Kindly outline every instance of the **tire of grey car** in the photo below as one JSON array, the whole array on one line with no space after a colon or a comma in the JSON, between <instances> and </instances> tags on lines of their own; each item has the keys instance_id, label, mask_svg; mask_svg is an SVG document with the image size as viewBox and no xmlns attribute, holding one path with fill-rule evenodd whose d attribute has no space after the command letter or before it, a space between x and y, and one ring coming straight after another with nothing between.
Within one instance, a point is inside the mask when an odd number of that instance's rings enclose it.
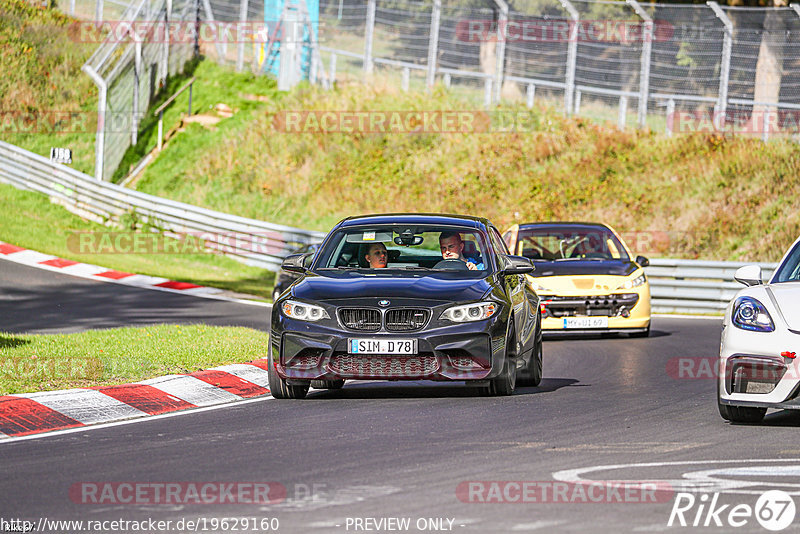
<instances>
[{"instance_id":1,"label":"tire of grey car","mask_svg":"<svg viewBox=\"0 0 800 534\"><path fill-rule=\"evenodd\" d=\"M509 334L506 341L506 349L504 365L502 372L496 377L490 380L487 390L488 395L493 396L505 396L512 395L516 384L516 376L517 372L515 362L516 337L512 326L509 330ZM514 321L513 317L508 320Z\"/></svg>"},{"instance_id":2,"label":"tire of grey car","mask_svg":"<svg viewBox=\"0 0 800 534\"><path fill-rule=\"evenodd\" d=\"M278 375L274 367L273 355L271 341L268 350L268 379L271 393L274 398L279 399L301 399L305 398L310 385L290 385Z\"/></svg>"},{"instance_id":3,"label":"tire of grey car","mask_svg":"<svg viewBox=\"0 0 800 534\"><path fill-rule=\"evenodd\" d=\"M534 387L538 386L541 382L543 374L543 358L542 354L543 348L543 334L541 328L541 314L538 314L536 328L538 333L528 366L519 373L517 377L517 384L521 386L530 386Z\"/></svg>"},{"instance_id":4,"label":"tire of grey car","mask_svg":"<svg viewBox=\"0 0 800 534\"><path fill-rule=\"evenodd\" d=\"M536 387L541 383L543 371L542 344L541 339L539 341L534 349L527 367L517 376L517 384L521 386Z\"/></svg>"},{"instance_id":5,"label":"tire of grey car","mask_svg":"<svg viewBox=\"0 0 800 534\"><path fill-rule=\"evenodd\" d=\"M766 413L767 408L752 407L736 406L724 404L719 402L720 392L719 380L717 380L717 387L718 409L722 418L733 423L757 423L762 421Z\"/></svg>"},{"instance_id":6,"label":"tire of grey car","mask_svg":"<svg viewBox=\"0 0 800 534\"><path fill-rule=\"evenodd\" d=\"M310 382L310 386L315 389L329 389L334 390L342 388L345 382L345 379L337 379L333 380L313 380Z\"/></svg>"}]
</instances>

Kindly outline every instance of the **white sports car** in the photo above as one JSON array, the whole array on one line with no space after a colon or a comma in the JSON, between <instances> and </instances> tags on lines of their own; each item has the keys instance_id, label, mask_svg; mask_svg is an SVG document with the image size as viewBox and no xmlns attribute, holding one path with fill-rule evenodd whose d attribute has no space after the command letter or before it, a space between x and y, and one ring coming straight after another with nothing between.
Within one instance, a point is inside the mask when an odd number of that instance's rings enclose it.
<instances>
[{"instance_id":1,"label":"white sports car","mask_svg":"<svg viewBox=\"0 0 800 534\"><path fill-rule=\"evenodd\" d=\"M734 422L760 422L769 408L784 409L800 409L800 365L796 358L800 352L800 239L798 239L786 254L768 283L762 283L760 266L754 265L743 266L735 273L735 279L747 287L738 292L728 306L725 314L720 348L719 375L717 382L719 412L724 419Z\"/></svg>"}]
</instances>

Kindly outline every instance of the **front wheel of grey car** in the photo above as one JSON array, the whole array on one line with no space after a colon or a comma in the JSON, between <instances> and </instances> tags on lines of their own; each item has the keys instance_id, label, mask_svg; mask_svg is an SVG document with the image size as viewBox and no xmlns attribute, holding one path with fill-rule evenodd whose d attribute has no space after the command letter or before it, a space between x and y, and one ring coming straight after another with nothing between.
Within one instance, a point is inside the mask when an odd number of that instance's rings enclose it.
<instances>
[{"instance_id":1,"label":"front wheel of grey car","mask_svg":"<svg viewBox=\"0 0 800 534\"><path fill-rule=\"evenodd\" d=\"M503 370L498 376L490 380L486 393L491 396L505 396L512 395L516 384L516 376L517 372L515 355L516 337L512 326L509 330L509 333L506 342L506 349ZM509 320L513 321L513 318Z\"/></svg>"},{"instance_id":2,"label":"front wheel of grey car","mask_svg":"<svg viewBox=\"0 0 800 534\"><path fill-rule=\"evenodd\" d=\"M521 386L529 386L536 387L541 383L543 372L542 343L540 339L539 341L534 349L527 367L521 372L517 379L517 383Z\"/></svg>"},{"instance_id":3,"label":"front wheel of grey car","mask_svg":"<svg viewBox=\"0 0 800 534\"><path fill-rule=\"evenodd\" d=\"M272 345L270 343L268 351L268 379L271 393L274 398L279 399L304 399L309 389L309 384L303 385L290 385L278 375L275 369L275 363L273 359Z\"/></svg>"}]
</instances>

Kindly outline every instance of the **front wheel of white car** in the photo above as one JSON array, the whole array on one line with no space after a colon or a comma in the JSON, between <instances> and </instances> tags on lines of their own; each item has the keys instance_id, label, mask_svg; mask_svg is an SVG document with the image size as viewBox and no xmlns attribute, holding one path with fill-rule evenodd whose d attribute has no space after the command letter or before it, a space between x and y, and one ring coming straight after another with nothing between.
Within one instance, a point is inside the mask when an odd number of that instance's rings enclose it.
<instances>
[{"instance_id":1,"label":"front wheel of white car","mask_svg":"<svg viewBox=\"0 0 800 534\"><path fill-rule=\"evenodd\" d=\"M720 384L717 380L717 387L718 409L722 418L734 423L758 423L762 421L768 408L751 407L739 406L724 404L720 401Z\"/></svg>"}]
</instances>

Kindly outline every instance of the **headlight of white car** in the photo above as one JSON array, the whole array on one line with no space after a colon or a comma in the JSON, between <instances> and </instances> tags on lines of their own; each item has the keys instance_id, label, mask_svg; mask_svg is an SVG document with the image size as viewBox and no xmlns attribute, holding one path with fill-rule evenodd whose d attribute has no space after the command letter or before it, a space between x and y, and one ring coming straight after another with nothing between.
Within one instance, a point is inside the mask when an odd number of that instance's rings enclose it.
<instances>
[{"instance_id":1,"label":"headlight of white car","mask_svg":"<svg viewBox=\"0 0 800 534\"><path fill-rule=\"evenodd\" d=\"M448 308L441 314L440 319L446 319L455 322L465 322L476 321L489 318L496 313L499 308L498 304L494 302L482 302L472 304L455 306Z\"/></svg>"},{"instance_id":2,"label":"headlight of white car","mask_svg":"<svg viewBox=\"0 0 800 534\"><path fill-rule=\"evenodd\" d=\"M646 278L644 274L638 275L638 277L628 280L616 289L630 289L641 286L646 283Z\"/></svg>"},{"instance_id":3,"label":"headlight of white car","mask_svg":"<svg viewBox=\"0 0 800 534\"><path fill-rule=\"evenodd\" d=\"M735 326L741 329L763 332L770 332L774 331L774 324L769 313L761 302L754 298L753 297L739 297L735 302L733 308L732 321Z\"/></svg>"},{"instance_id":4,"label":"headlight of white car","mask_svg":"<svg viewBox=\"0 0 800 534\"><path fill-rule=\"evenodd\" d=\"M329 316L325 309L319 306L290 300L286 300L282 305L282 312L287 317L299 320L308 321L317 321L321 319L329 319Z\"/></svg>"}]
</instances>

